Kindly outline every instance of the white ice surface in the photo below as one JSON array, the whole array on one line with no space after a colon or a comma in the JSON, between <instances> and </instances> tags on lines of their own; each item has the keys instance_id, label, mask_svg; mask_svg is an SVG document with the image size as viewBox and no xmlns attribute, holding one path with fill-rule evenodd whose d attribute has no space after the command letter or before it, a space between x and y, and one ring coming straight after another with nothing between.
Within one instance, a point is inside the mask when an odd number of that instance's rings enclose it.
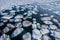
<instances>
[{"instance_id":1,"label":"white ice surface","mask_svg":"<svg viewBox=\"0 0 60 40\"><path fill-rule=\"evenodd\" d=\"M17 5L15 6L25 4L29 3L38 2L43 4L52 2L57 1L59 0L0 0L0 10L10 8L10 10L12 5Z\"/></svg>"}]
</instances>

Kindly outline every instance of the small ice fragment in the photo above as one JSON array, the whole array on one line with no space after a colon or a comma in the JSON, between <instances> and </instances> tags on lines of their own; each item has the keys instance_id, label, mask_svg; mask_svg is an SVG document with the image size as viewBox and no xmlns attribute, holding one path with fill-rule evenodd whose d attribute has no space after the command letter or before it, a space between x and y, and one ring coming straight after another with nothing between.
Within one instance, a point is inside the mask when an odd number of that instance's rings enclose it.
<instances>
[{"instance_id":1,"label":"small ice fragment","mask_svg":"<svg viewBox=\"0 0 60 40\"><path fill-rule=\"evenodd\" d=\"M53 21L58 23L58 20L54 18L53 17Z\"/></svg>"},{"instance_id":2,"label":"small ice fragment","mask_svg":"<svg viewBox=\"0 0 60 40\"><path fill-rule=\"evenodd\" d=\"M5 19L10 19L14 16L8 15L6 15L1 18Z\"/></svg>"},{"instance_id":3,"label":"small ice fragment","mask_svg":"<svg viewBox=\"0 0 60 40\"><path fill-rule=\"evenodd\" d=\"M3 34L0 38L0 40L11 40L9 36L10 35Z\"/></svg>"},{"instance_id":4,"label":"small ice fragment","mask_svg":"<svg viewBox=\"0 0 60 40\"><path fill-rule=\"evenodd\" d=\"M55 25L50 25L50 28L53 29L57 29L57 26Z\"/></svg>"},{"instance_id":5,"label":"small ice fragment","mask_svg":"<svg viewBox=\"0 0 60 40\"><path fill-rule=\"evenodd\" d=\"M42 36L41 32L37 29L34 29L32 32L33 35L31 36L35 39L40 39Z\"/></svg>"},{"instance_id":6,"label":"small ice fragment","mask_svg":"<svg viewBox=\"0 0 60 40\"><path fill-rule=\"evenodd\" d=\"M18 15L16 16L14 17L16 18L23 18L23 15Z\"/></svg>"},{"instance_id":7,"label":"small ice fragment","mask_svg":"<svg viewBox=\"0 0 60 40\"><path fill-rule=\"evenodd\" d=\"M48 29L43 29L43 28L40 30L42 34L46 34L50 32L49 31Z\"/></svg>"},{"instance_id":8,"label":"small ice fragment","mask_svg":"<svg viewBox=\"0 0 60 40\"><path fill-rule=\"evenodd\" d=\"M49 36L45 35L43 36L43 40L51 40L51 38Z\"/></svg>"},{"instance_id":9,"label":"small ice fragment","mask_svg":"<svg viewBox=\"0 0 60 40\"><path fill-rule=\"evenodd\" d=\"M41 20L47 20L45 21L50 20L52 19L49 17L42 17Z\"/></svg>"},{"instance_id":10,"label":"small ice fragment","mask_svg":"<svg viewBox=\"0 0 60 40\"><path fill-rule=\"evenodd\" d=\"M25 33L23 36L23 40L31 40L31 34L29 33Z\"/></svg>"},{"instance_id":11,"label":"small ice fragment","mask_svg":"<svg viewBox=\"0 0 60 40\"><path fill-rule=\"evenodd\" d=\"M27 20L25 20L24 22L23 20L23 25L24 27L28 27L28 26L32 25L32 22L31 22Z\"/></svg>"},{"instance_id":12,"label":"small ice fragment","mask_svg":"<svg viewBox=\"0 0 60 40\"><path fill-rule=\"evenodd\" d=\"M45 24L54 24L50 21L44 21Z\"/></svg>"},{"instance_id":13,"label":"small ice fragment","mask_svg":"<svg viewBox=\"0 0 60 40\"><path fill-rule=\"evenodd\" d=\"M13 38L20 34L23 30L23 28L19 28L19 27L15 29L13 33L12 31L11 37Z\"/></svg>"},{"instance_id":14,"label":"small ice fragment","mask_svg":"<svg viewBox=\"0 0 60 40\"><path fill-rule=\"evenodd\" d=\"M3 30L4 33L6 33L11 30L7 27L6 26Z\"/></svg>"}]
</instances>

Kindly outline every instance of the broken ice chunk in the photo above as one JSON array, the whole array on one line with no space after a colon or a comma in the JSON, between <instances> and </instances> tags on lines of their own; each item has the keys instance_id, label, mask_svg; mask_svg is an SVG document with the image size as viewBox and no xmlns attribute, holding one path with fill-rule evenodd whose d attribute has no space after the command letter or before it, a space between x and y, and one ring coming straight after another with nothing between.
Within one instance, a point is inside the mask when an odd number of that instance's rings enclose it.
<instances>
[{"instance_id":1,"label":"broken ice chunk","mask_svg":"<svg viewBox=\"0 0 60 40\"><path fill-rule=\"evenodd\" d=\"M19 35L23 30L23 28L16 28L11 35L12 39L13 38Z\"/></svg>"},{"instance_id":2,"label":"broken ice chunk","mask_svg":"<svg viewBox=\"0 0 60 40\"><path fill-rule=\"evenodd\" d=\"M53 17L53 21L58 23L58 20L54 18Z\"/></svg>"},{"instance_id":3,"label":"broken ice chunk","mask_svg":"<svg viewBox=\"0 0 60 40\"><path fill-rule=\"evenodd\" d=\"M28 11L27 16L31 16L32 15L31 11Z\"/></svg>"},{"instance_id":4,"label":"broken ice chunk","mask_svg":"<svg viewBox=\"0 0 60 40\"><path fill-rule=\"evenodd\" d=\"M43 38L43 40L51 40L51 39L48 35L44 35Z\"/></svg>"},{"instance_id":5,"label":"broken ice chunk","mask_svg":"<svg viewBox=\"0 0 60 40\"><path fill-rule=\"evenodd\" d=\"M50 28L53 29L57 29L57 26L55 25L50 25Z\"/></svg>"},{"instance_id":6,"label":"broken ice chunk","mask_svg":"<svg viewBox=\"0 0 60 40\"><path fill-rule=\"evenodd\" d=\"M43 29L43 28L40 30L42 34L46 34L50 32L49 31L48 29Z\"/></svg>"},{"instance_id":7,"label":"broken ice chunk","mask_svg":"<svg viewBox=\"0 0 60 40\"><path fill-rule=\"evenodd\" d=\"M20 7L22 8L21 11L23 11L27 8L24 7Z\"/></svg>"},{"instance_id":8,"label":"broken ice chunk","mask_svg":"<svg viewBox=\"0 0 60 40\"><path fill-rule=\"evenodd\" d=\"M40 14L40 16L45 16L42 14Z\"/></svg>"},{"instance_id":9,"label":"broken ice chunk","mask_svg":"<svg viewBox=\"0 0 60 40\"><path fill-rule=\"evenodd\" d=\"M36 18L31 19L34 21L36 21Z\"/></svg>"},{"instance_id":10,"label":"broken ice chunk","mask_svg":"<svg viewBox=\"0 0 60 40\"><path fill-rule=\"evenodd\" d=\"M37 28L40 29L41 28L40 23L37 23Z\"/></svg>"},{"instance_id":11,"label":"broken ice chunk","mask_svg":"<svg viewBox=\"0 0 60 40\"><path fill-rule=\"evenodd\" d=\"M24 27L28 27L28 26L32 25L32 22L31 22L27 20L25 20L24 22L23 20L23 25Z\"/></svg>"},{"instance_id":12,"label":"broken ice chunk","mask_svg":"<svg viewBox=\"0 0 60 40\"><path fill-rule=\"evenodd\" d=\"M37 25L36 24L32 24L32 29L36 29L37 27Z\"/></svg>"},{"instance_id":13,"label":"broken ice chunk","mask_svg":"<svg viewBox=\"0 0 60 40\"><path fill-rule=\"evenodd\" d=\"M23 36L23 40L31 40L31 34L29 33L25 33Z\"/></svg>"},{"instance_id":14,"label":"broken ice chunk","mask_svg":"<svg viewBox=\"0 0 60 40\"><path fill-rule=\"evenodd\" d=\"M10 39L9 35L3 34L0 38L0 40L10 40Z\"/></svg>"},{"instance_id":15,"label":"broken ice chunk","mask_svg":"<svg viewBox=\"0 0 60 40\"><path fill-rule=\"evenodd\" d=\"M23 18L23 15L18 15L16 16L14 17L16 18Z\"/></svg>"},{"instance_id":16,"label":"broken ice chunk","mask_svg":"<svg viewBox=\"0 0 60 40\"><path fill-rule=\"evenodd\" d=\"M34 14L39 14L37 12L33 11L31 12Z\"/></svg>"},{"instance_id":17,"label":"broken ice chunk","mask_svg":"<svg viewBox=\"0 0 60 40\"><path fill-rule=\"evenodd\" d=\"M59 34L60 36L60 31L57 31L51 30L51 34L50 35L55 37L56 38L60 38Z\"/></svg>"},{"instance_id":18,"label":"broken ice chunk","mask_svg":"<svg viewBox=\"0 0 60 40\"><path fill-rule=\"evenodd\" d=\"M7 27L6 26L3 30L4 33L7 33L10 29Z\"/></svg>"},{"instance_id":19,"label":"broken ice chunk","mask_svg":"<svg viewBox=\"0 0 60 40\"><path fill-rule=\"evenodd\" d=\"M23 15L27 15L26 11Z\"/></svg>"},{"instance_id":20,"label":"broken ice chunk","mask_svg":"<svg viewBox=\"0 0 60 40\"><path fill-rule=\"evenodd\" d=\"M55 30L55 35L53 35L57 38L60 38L60 35L59 37L60 33L60 32L56 31Z\"/></svg>"},{"instance_id":21,"label":"broken ice chunk","mask_svg":"<svg viewBox=\"0 0 60 40\"><path fill-rule=\"evenodd\" d=\"M9 20L6 19L4 20L3 21L3 22L7 22Z\"/></svg>"},{"instance_id":22,"label":"broken ice chunk","mask_svg":"<svg viewBox=\"0 0 60 40\"><path fill-rule=\"evenodd\" d=\"M22 27L22 23L16 23L16 27Z\"/></svg>"},{"instance_id":23,"label":"broken ice chunk","mask_svg":"<svg viewBox=\"0 0 60 40\"><path fill-rule=\"evenodd\" d=\"M41 25L42 28L47 29L48 27L48 25Z\"/></svg>"},{"instance_id":24,"label":"broken ice chunk","mask_svg":"<svg viewBox=\"0 0 60 40\"><path fill-rule=\"evenodd\" d=\"M11 10L10 13L12 13L17 12L15 10Z\"/></svg>"},{"instance_id":25,"label":"broken ice chunk","mask_svg":"<svg viewBox=\"0 0 60 40\"><path fill-rule=\"evenodd\" d=\"M45 24L54 24L50 21L44 21Z\"/></svg>"},{"instance_id":26,"label":"broken ice chunk","mask_svg":"<svg viewBox=\"0 0 60 40\"><path fill-rule=\"evenodd\" d=\"M58 14L60 11L53 11L53 13Z\"/></svg>"},{"instance_id":27,"label":"broken ice chunk","mask_svg":"<svg viewBox=\"0 0 60 40\"><path fill-rule=\"evenodd\" d=\"M37 12L38 12L37 5L35 5L35 8L33 10Z\"/></svg>"},{"instance_id":28,"label":"broken ice chunk","mask_svg":"<svg viewBox=\"0 0 60 40\"><path fill-rule=\"evenodd\" d=\"M8 15L6 15L1 18L5 19L10 19L14 16Z\"/></svg>"},{"instance_id":29,"label":"broken ice chunk","mask_svg":"<svg viewBox=\"0 0 60 40\"><path fill-rule=\"evenodd\" d=\"M48 16L48 14L43 14L44 16Z\"/></svg>"},{"instance_id":30,"label":"broken ice chunk","mask_svg":"<svg viewBox=\"0 0 60 40\"><path fill-rule=\"evenodd\" d=\"M33 36L32 34L33 39L40 39L42 36L41 32L37 29L34 29L32 32Z\"/></svg>"},{"instance_id":31,"label":"broken ice chunk","mask_svg":"<svg viewBox=\"0 0 60 40\"><path fill-rule=\"evenodd\" d=\"M48 16L48 14L40 14L40 16Z\"/></svg>"},{"instance_id":32,"label":"broken ice chunk","mask_svg":"<svg viewBox=\"0 0 60 40\"><path fill-rule=\"evenodd\" d=\"M54 36L55 35L55 31L54 30L50 30L51 34L49 35Z\"/></svg>"},{"instance_id":33,"label":"broken ice chunk","mask_svg":"<svg viewBox=\"0 0 60 40\"><path fill-rule=\"evenodd\" d=\"M1 15L8 15L8 13L1 13Z\"/></svg>"},{"instance_id":34,"label":"broken ice chunk","mask_svg":"<svg viewBox=\"0 0 60 40\"><path fill-rule=\"evenodd\" d=\"M8 15L10 15L14 16L16 14L12 12Z\"/></svg>"},{"instance_id":35,"label":"broken ice chunk","mask_svg":"<svg viewBox=\"0 0 60 40\"><path fill-rule=\"evenodd\" d=\"M7 27L8 27L12 29L13 28L15 28L15 26L9 23L8 22Z\"/></svg>"},{"instance_id":36,"label":"broken ice chunk","mask_svg":"<svg viewBox=\"0 0 60 40\"><path fill-rule=\"evenodd\" d=\"M10 15L15 15L16 10L15 12L15 10L11 10L10 13Z\"/></svg>"},{"instance_id":37,"label":"broken ice chunk","mask_svg":"<svg viewBox=\"0 0 60 40\"><path fill-rule=\"evenodd\" d=\"M0 26L4 25L3 21L1 24L0 22Z\"/></svg>"},{"instance_id":38,"label":"broken ice chunk","mask_svg":"<svg viewBox=\"0 0 60 40\"><path fill-rule=\"evenodd\" d=\"M33 23L36 24L38 22L34 20Z\"/></svg>"},{"instance_id":39,"label":"broken ice chunk","mask_svg":"<svg viewBox=\"0 0 60 40\"><path fill-rule=\"evenodd\" d=\"M52 19L49 17L42 17L41 20L47 20L45 21L50 20Z\"/></svg>"},{"instance_id":40,"label":"broken ice chunk","mask_svg":"<svg viewBox=\"0 0 60 40\"><path fill-rule=\"evenodd\" d=\"M23 20L20 18L15 18L14 22L21 22Z\"/></svg>"},{"instance_id":41,"label":"broken ice chunk","mask_svg":"<svg viewBox=\"0 0 60 40\"><path fill-rule=\"evenodd\" d=\"M9 19L10 22L14 22L14 19Z\"/></svg>"},{"instance_id":42,"label":"broken ice chunk","mask_svg":"<svg viewBox=\"0 0 60 40\"><path fill-rule=\"evenodd\" d=\"M50 18L53 18L54 16L55 15L51 15Z\"/></svg>"}]
</instances>

